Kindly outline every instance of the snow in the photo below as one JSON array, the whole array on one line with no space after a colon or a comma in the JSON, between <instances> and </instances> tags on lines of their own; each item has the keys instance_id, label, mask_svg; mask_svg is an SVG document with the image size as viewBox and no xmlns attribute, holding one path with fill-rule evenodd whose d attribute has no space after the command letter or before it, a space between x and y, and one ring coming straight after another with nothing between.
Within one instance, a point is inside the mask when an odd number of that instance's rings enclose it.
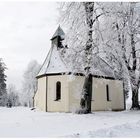
<instances>
[{"instance_id":1,"label":"snow","mask_svg":"<svg viewBox=\"0 0 140 140\"><path fill-rule=\"evenodd\" d=\"M0 110L0 137L140 137L140 111L132 111L126 110L128 111L114 112L109 111L103 112L105 111L99 112L95 112L91 114L87 114L81 115L70 113L56 113L44 112L36 110L30 110L30 108L21 107L17 107L9 108L1 107Z\"/></svg>"},{"instance_id":2,"label":"snow","mask_svg":"<svg viewBox=\"0 0 140 140\"><path fill-rule=\"evenodd\" d=\"M50 57L51 57L52 49L53 48L51 48L48 53L46 58L38 74L38 76L44 74L45 74L46 70L48 66Z\"/></svg>"},{"instance_id":3,"label":"snow","mask_svg":"<svg viewBox=\"0 0 140 140\"><path fill-rule=\"evenodd\" d=\"M68 72L68 71L65 64L64 63L61 58L58 49L57 51L57 46L54 45L53 47L52 56L51 56L49 65L47 70L46 73L55 73L64 72Z\"/></svg>"}]
</instances>

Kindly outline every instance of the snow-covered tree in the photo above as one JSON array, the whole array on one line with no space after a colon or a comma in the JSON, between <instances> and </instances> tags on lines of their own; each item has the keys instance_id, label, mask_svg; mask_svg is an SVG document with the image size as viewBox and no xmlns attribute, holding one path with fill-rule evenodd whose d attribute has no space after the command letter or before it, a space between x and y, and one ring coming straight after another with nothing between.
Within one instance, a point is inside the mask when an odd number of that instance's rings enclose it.
<instances>
[{"instance_id":1,"label":"snow-covered tree","mask_svg":"<svg viewBox=\"0 0 140 140\"><path fill-rule=\"evenodd\" d=\"M61 8L60 12L61 16L60 20L64 20L62 21L70 28L66 29L68 30L68 34L66 36L66 43L69 45L70 49L69 53L67 57L73 64L73 72L77 71L78 69L78 72L83 72L85 75L85 79L82 92L81 95L81 109L77 112L82 113L89 113L91 110L91 88L92 82L91 73L92 73L91 69L93 57L93 53L95 56L98 52L98 46L100 38L100 33L98 32L99 22L100 22L99 18L104 14L98 3L92 2L83 2L79 3L73 2L71 3L62 3L60 7Z\"/></svg>"},{"instance_id":2,"label":"snow-covered tree","mask_svg":"<svg viewBox=\"0 0 140 140\"><path fill-rule=\"evenodd\" d=\"M12 106L16 106L20 105L19 100L19 93L16 89L16 87L12 84L11 83L8 87L7 92L7 106L11 107Z\"/></svg>"},{"instance_id":3,"label":"snow-covered tree","mask_svg":"<svg viewBox=\"0 0 140 140\"><path fill-rule=\"evenodd\" d=\"M106 3L92 2L78 3L73 2L69 3L62 3L60 7L60 16L61 14L60 20L68 27L65 40L65 43L68 44L68 48L66 57L64 58L67 61L71 62L72 66L73 72L84 72L86 76L82 94L83 105L82 105L84 109L89 112L88 98L90 101L90 92L86 89L90 89L86 84L90 81L88 78L90 73L94 73L95 69L91 69L91 65L94 65L95 56L100 56L106 64L110 67L114 77L118 79L123 79L124 83L125 92L127 93L131 87L132 91L132 109L136 108L139 109L138 91L140 84L140 47L139 49L140 43L140 34L139 30L140 26L140 18L139 11L140 3L129 2L125 3L121 2L113 3ZM87 98L87 101L84 99Z\"/></svg>"},{"instance_id":4,"label":"snow-covered tree","mask_svg":"<svg viewBox=\"0 0 140 140\"><path fill-rule=\"evenodd\" d=\"M125 86L125 90L129 91L128 90L128 86L130 82L130 87L132 91L132 109L139 109L138 92L138 91L140 84L140 56L140 51L139 44L140 46L140 41L139 36L140 38L140 31L139 33L140 27L140 21L139 8L137 7L140 7L139 3L135 3L131 2L123 3L119 2L121 3L113 3L105 4L104 6L107 11L108 15L106 15L106 24L108 27L106 26L107 32L105 32L106 36L106 41L104 41L105 45L106 55L108 57L106 57L114 68L114 72L115 70L118 74L116 75L124 79Z\"/></svg>"},{"instance_id":5,"label":"snow-covered tree","mask_svg":"<svg viewBox=\"0 0 140 140\"><path fill-rule=\"evenodd\" d=\"M30 62L29 63L27 67L27 69L24 73L23 77L24 79L22 89L22 93L21 100L23 101L21 101L23 105L25 105L31 107L33 106L33 97L37 89L37 81L36 77L39 71L40 67L40 66L36 60L34 60Z\"/></svg>"},{"instance_id":6,"label":"snow-covered tree","mask_svg":"<svg viewBox=\"0 0 140 140\"><path fill-rule=\"evenodd\" d=\"M7 93L6 88L6 78L7 76L5 74L6 66L1 57L0 60L0 106L5 106L6 102L6 97Z\"/></svg>"}]
</instances>

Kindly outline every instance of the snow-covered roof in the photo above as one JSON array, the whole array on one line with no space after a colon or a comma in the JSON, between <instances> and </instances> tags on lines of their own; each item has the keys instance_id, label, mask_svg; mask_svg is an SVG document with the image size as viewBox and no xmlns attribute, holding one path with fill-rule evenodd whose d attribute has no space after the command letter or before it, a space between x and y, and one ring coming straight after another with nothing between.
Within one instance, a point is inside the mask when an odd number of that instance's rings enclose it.
<instances>
[{"instance_id":1,"label":"snow-covered roof","mask_svg":"<svg viewBox=\"0 0 140 140\"><path fill-rule=\"evenodd\" d=\"M105 60L98 56L94 56L93 60L92 64L93 62L92 68L91 66L91 71L93 75L97 75L110 77L114 77L114 73L113 73L112 69Z\"/></svg>"},{"instance_id":2,"label":"snow-covered roof","mask_svg":"<svg viewBox=\"0 0 140 140\"><path fill-rule=\"evenodd\" d=\"M60 53L57 49L57 46L53 44L53 46L51 47L49 52L39 72L37 76L40 76L46 74L50 74L67 73L72 72L70 67L69 69L68 67L61 57ZM114 74L112 70L109 66L104 60L99 57L95 56L97 57L94 57L93 65L92 65L91 69L91 73L94 75L105 76L110 77L114 77ZM76 71L78 70L74 71L74 73L83 73L84 75L84 71Z\"/></svg>"},{"instance_id":3,"label":"snow-covered roof","mask_svg":"<svg viewBox=\"0 0 140 140\"><path fill-rule=\"evenodd\" d=\"M51 74L60 73L64 73L69 72L68 69L62 59L58 50L57 51L57 46L53 44L53 45L50 50L40 70L37 76L43 75L46 74Z\"/></svg>"},{"instance_id":4,"label":"snow-covered roof","mask_svg":"<svg viewBox=\"0 0 140 140\"><path fill-rule=\"evenodd\" d=\"M37 76L40 76L46 74L50 74L67 73L72 72L70 67L69 69L66 64L61 57L60 53L57 49L57 46L55 45L53 45L50 50L40 70ZM110 77L114 77L114 73L113 73L111 68L109 67L105 61L104 61L99 57L94 57L93 65L92 65L91 69L91 73L94 75L105 76ZM74 71L74 73L79 73L79 72L84 74L84 71Z\"/></svg>"},{"instance_id":5,"label":"snow-covered roof","mask_svg":"<svg viewBox=\"0 0 140 140\"><path fill-rule=\"evenodd\" d=\"M84 75L84 71L79 69L75 70L72 72L72 70L71 66L66 65L67 63L66 61L65 63L61 57L60 51L58 50L58 46L55 45L55 43L53 43L45 60L37 76L37 77L45 74L51 74L66 73L83 73ZM112 70L102 58L96 56L96 57L94 56L93 60L95 60L91 63L93 64L91 68L91 73L94 75L105 76L114 77L114 72L113 74ZM53 36L51 40L52 40L58 36L60 36L62 40L64 36L65 35L63 31L60 26L59 26Z\"/></svg>"}]
</instances>

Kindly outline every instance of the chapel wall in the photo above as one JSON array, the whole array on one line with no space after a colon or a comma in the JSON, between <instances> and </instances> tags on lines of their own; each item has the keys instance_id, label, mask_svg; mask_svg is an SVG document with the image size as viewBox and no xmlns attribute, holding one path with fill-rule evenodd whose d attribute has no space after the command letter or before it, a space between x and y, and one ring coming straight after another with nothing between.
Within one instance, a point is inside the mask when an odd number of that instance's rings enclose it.
<instances>
[{"instance_id":1,"label":"chapel wall","mask_svg":"<svg viewBox=\"0 0 140 140\"><path fill-rule=\"evenodd\" d=\"M47 111L52 112L69 112L69 97L68 88L67 75L57 75L55 76L48 76L47 85ZM57 101L56 100L56 84L58 81L61 82L61 99Z\"/></svg>"},{"instance_id":2,"label":"chapel wall","mask_svg":"<svg viewBox=\"0 0 140 140\"><path fill-rule=\"evenodd\" d=\"M37 109L38 108L43 111L46 111L46 76L39 78L38 79L38 88L34 98L34 105Z\"/></svg>"},{"instance_id":3,"label":"chapel wall","mask_svg":"<svg viewBox=\"0 0 140 140\"><path fill-rule=\"evenodd\" d=\"M93 77L92 90L92 97L91 110L95 111L106 110L124 110L125 106L124 108L124 99L123 86L123 82L119 80L113 80L109 79L97 78ZM107 100L107 92L106 87L108 84L109 100L108 102Z\"/></svg>"},{"instance_id":4,"label":"chapel wall","mask_svg":"<svg viewBox=\"0 0 140 140\"><path fill-rule=\"evenodd\" d=\"M69 75L68 77L69 89L69 101L70 99L69 104L70 102L69 106L69 110L70 112L74 112L80 108L80 102L81 94L84 82L84 76L73 76Z\"/></svg>"}]
</instances>

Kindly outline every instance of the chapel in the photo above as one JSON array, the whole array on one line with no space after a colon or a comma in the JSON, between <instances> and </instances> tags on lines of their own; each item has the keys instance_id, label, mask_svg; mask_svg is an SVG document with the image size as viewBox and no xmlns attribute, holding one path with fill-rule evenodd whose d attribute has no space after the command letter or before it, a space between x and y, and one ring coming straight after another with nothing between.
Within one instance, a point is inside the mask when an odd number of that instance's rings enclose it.
<instances>
[{"instance_id":1,"label":"chapel","mask_svg":"<svg viewBox=\"0 0 140 140\"><path fill-rule=\"evenodd\" d=\"M80 101L81 97L80 93L81 93L84 82L84 74L80 72L73 73L66 63L62 58L62 57L59 50L64 49L64 47L61 42L65 39L65 35L63 30L62 30L60 26L59 26L55 32L51 39L51 47L41 68L36 78L37 78L38 84L37 90L34 97L34 107L35 107L43 111L50 112L73 112L79 109L80 107ZM102 74L103 75L92 73L92 86L91 111L100 111L115 110L113 111L125 110L125 97L124 92L123 81L115 79L113 76L109 67L103 60L97 57L94 60L93 68L100 69L98 70L102 69ZM101 67L99 63L102 63L102 68Z\"/></svg>"}]
</instances>

